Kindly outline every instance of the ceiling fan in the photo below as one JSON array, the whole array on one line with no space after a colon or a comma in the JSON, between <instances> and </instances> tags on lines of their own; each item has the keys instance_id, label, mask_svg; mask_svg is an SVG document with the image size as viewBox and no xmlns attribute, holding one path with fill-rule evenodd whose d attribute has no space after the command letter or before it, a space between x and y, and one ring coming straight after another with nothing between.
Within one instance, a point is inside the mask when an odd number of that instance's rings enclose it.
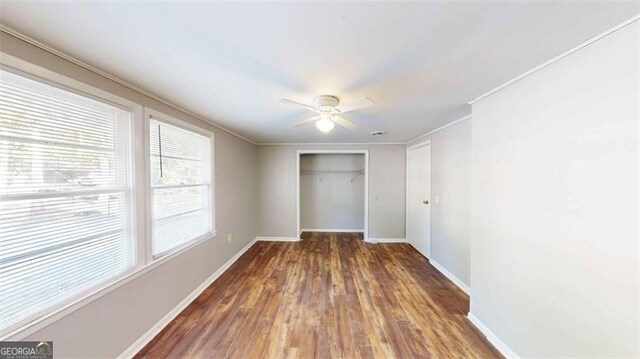
<instances>
[{"instance_id":1,"label":"ceiling fan","mask_svg":"<svg viewBox=\"0 0 640 359\"><path fill-rule=\"evenodd\" d=\"M332 130L336 124L353 131L358 126L340 115L346 112L357 110L376 105L371 99L365 97L345 104L338 107L340 102L337 97L329 95L322 95L315 98L312 106L288 99L281 99L280 102L302 107L317 113L316 116L303 120L293 125L293 127L300 127L315 122L316 127L321 131L326 133Z\"/></svg>"}]
</instances>

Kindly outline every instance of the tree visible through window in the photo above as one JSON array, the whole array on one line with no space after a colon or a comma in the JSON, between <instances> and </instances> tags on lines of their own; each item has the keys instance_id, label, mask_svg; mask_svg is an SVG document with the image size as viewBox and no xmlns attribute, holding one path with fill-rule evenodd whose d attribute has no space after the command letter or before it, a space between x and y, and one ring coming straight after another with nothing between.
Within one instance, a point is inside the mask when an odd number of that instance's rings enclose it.
<instances>
[{"instance_id":1,"label":"tree visible through window","mask_svg":"<svg viewBox=\"0 0 640 359\"><path fill-rule=\"evenodd\" d=\"M157 256L212 231L211 147L211 138L199 134L170 124L158 119L151 119L150 124L150 151L151 183L153 194L153 232L152 249L153 255Z\"/></svg>"},{"instance_id":2,"label":"tree visible through window","mask_svg":"<svg viewBox=\"0 0 640 359\"><path fill-rule=\"evenodd\" d=\"M135 259L131 212L130 157L130 111L5 71L0 71L0 288L0 329L5 330L29 319L123 273L134 266Z\"/></svg>"}]
</instances>

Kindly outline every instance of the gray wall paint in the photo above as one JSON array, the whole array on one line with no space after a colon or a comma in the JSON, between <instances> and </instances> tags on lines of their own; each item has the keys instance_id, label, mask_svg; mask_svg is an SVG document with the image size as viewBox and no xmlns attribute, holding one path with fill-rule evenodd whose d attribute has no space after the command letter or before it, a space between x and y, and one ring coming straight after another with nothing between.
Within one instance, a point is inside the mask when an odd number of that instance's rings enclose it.
<instances>
[{"instance_id":1,"label":"gray wall paint","mask_svg":"<svg viewBox=\"0 0 640 359\"><path fill-rule=\"evenodd\" d=\"M228 260L256 237L257 209L257 150L255 146L199 120L171 108L94 73L0 31L0 41L4 53L81 82L198 125L215 132L215 192L217 237L208 240L55 322L26 338L30 340L54 340L57 357L115 357L120 354ZM228 244L226 237L228 232L233 232L234 240Z\"/></svg>"},{"instance_id":2,"label":"gray wall paint","mask_svg":"<svg viewBox=\"0 0 640 359\"><path fill-rule=\"evenodd\" d=\"M470 286L470 197L471 119L460 122L410 143L408 147L426 140L431 140L432 190L431 207L431 258L440 264L464 283Z\"/></svg>"},{"instance_id":3,"label":"gray wall paint","mask_svg":"<svg viewBox=\"0 0 640 359\"><path fill-rule=\"evenodd\" d=\"M369 238L404 238L405 214L405 145L265 145L258 148L259 189L260 236L275 237L296 237L296 160L297 150L369 150Z\"/></svg>"},{"instance_id":4,"label":"gray wall paint","mask_svg":"<svg viewBox=\"0 0 640 359\"><path fill-rule=\"evenodd\" d=\"M301 229L323 229L360 230L364 229L364 202L365 182L363 173L352 173L348 171L359 171L365 168L365 154L303 154L300 159L300 184L301 188L300 193Z\"/></svg>"},{"instance_id":5,"label":"gray wall paint","mask_svg":"<svg viewBox=\"0 0 640 359\"><path fill-rule=\"evenodd\" d=\"M638 190L638 129L640 88L640 23L636 21L474 104L472 126L472 207L471 312L516 353L523 357L639 357Z\"/></svg>"}]
</instances>

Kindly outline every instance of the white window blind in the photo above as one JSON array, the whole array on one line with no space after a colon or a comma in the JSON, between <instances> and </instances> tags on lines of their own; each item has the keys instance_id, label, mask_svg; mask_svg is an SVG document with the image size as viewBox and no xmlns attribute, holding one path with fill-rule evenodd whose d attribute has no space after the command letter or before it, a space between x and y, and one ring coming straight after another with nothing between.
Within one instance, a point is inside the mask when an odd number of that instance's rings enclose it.
<instances>
[{"instance_id":1,"label":"white window blind","mask_svg":"<svg viewBox=\"0 0 640 359\"><path fill-rule=\"evenodd\" d=\"M132 115L129 111L24 77L0 70L0 330L4 331L23 323L122 274L135 265L135 252L131 216L130 153L130 124Z\"/></svg>"},{"instance_id":2,"label":"white window blind","mask_svg":"<svg viewBox=\"0 0 640 359\"><path fill-rule=\"evenodd\" d=\"M213 227L212 208L211 163L211 138L176 126L153 117L150 121L150 161L152 197L152 255L156 257L166 253L188 242L199 238L211 232Z\"/></svg>"}]
</instances>

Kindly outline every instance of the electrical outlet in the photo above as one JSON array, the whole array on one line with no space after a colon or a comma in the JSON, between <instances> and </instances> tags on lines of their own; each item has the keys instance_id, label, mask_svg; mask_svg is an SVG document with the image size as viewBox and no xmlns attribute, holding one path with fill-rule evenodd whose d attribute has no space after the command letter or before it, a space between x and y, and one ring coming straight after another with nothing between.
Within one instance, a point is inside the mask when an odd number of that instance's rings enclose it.
<instances>
[{"instance_id":1,"label":"electrical outlet","mask_svg":"<svg viewBox=\"0 0 640 359\"><path fill-rule=\"evenodd\" d=\"M232 233L229 233L227 237L227 241L230 242L233 240L233 236Z\"/></svg>"},{"instance_id":2,"label":"electrical outlet","mask_svg":"<svg viewBox=\"0 0 640 359\"><path fill-rule=\"evenodd\" d=\"M435 204L439 204L440 200L439 195L435 195Z\"/></svg>"}]
</instances>

